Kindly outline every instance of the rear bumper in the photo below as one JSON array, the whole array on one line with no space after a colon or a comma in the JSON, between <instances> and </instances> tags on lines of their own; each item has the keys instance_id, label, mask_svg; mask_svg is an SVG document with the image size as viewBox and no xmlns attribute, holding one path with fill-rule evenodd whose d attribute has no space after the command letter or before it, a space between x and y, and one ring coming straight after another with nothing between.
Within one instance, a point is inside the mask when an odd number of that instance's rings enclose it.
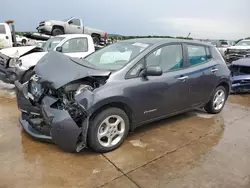
<instances>
[{"instance_id":1,"label":"rear bumper","mask_svg":"<svg viewBox=\"0 0 250 188\"><path fill-rule=\"evenodd\" d=\"M22 114L19 120L24 130L31 136L39 140L49 141L57 145L63 150L67 152L78 152L86 147L86 141L88 122L88 118L85 119L82 124L82 127L79 127L72 118L68 112L69 111L52 108L51 109L51 105L55 103L57 99L47 96L42 99L41 104L33 105L29 99L27 89L27 84L21 84L17 81L15 82L16 88L16 92L18 107L22 112Z\"/></svg>"}]
</instances>

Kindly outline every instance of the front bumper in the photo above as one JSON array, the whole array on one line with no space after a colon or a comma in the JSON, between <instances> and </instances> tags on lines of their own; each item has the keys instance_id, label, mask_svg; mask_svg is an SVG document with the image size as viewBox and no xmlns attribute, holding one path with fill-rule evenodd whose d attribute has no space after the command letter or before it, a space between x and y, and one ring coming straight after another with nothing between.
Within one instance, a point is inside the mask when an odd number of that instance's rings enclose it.
<instances>
[{"instance_id":1,"label":"front bumper","mask_svg":"<svg viewBox=\"0 0 250 188\"><path fill-rule=\"evenodd\" d=\"M225 58L226 61L232 63L230 62L236 61L240 59L250 57L250 54L227 54L226 53Z\"/></svg>"},{"instance_id":2,"label":"front bumper","mask_svg":"<svg viewBox=\"0 0 250 188\"><path fill-rule=\"evenodd\" d=\"M81 127L77 125L70 115L67 110L61 110L50 107L58 100L52 97L45 96L40 103L33 106L28 96L27 85L23 85L18 82L15 82L18 105L19 109L23 112L20 118L20 122L23 128L28 134L37 139L46 141L50 141L59 146L63 150L67 152L78 152L86 147L87 140L88 118L87 116L84 120Z\"/></svg>"},{"instance_id":3,"label":"front bumper","mask_svg":"<svg viewBox=\"0 0 250 188\"><path fill-rule=\"evenodd\" d=\"M246 93L250 92L250 84L249 83L247 84L243 84L237 83L239 84L232 84L231 91L232 94L241 93Z\"/></svg>"},{"instance_id":4,"label":"front bumper","mask_svg":"<svg viewBox=\"0 0 250 188\"><path fill-rule=\"evenodd\" d=\"M52 30L52 26L46 26L48 25L44 26L46 25L42 26L39 26L36 28L38 32L38 33L51 34Z\"/></svg>"},{"instance_id":5,"label":"front bumper","mask_svg":"<svg viewBox=\"0 0 250 188\"><path fill-rule=\"evenodd\" d=\"M20 80L25 71L20 69L16 67L12 68L7 68L0 66L0 78L3 82L7 83L14 84L14 83L16 80Z\"/></svg>"}]
</instances>

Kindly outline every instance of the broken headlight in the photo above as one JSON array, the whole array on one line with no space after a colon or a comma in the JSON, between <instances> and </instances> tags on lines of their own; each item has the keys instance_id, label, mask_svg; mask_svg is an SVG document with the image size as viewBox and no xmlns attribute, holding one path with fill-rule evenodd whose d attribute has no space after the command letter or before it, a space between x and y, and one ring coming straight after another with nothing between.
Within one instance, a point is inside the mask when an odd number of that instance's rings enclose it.
<instances>
[{"instance_id":1,"label":"broken headlight","mask_svg":"<svg viewBox=\"0 0 250 188\"><path fill-rule=\"evenodd\" d=\"M80 85L77 89L75 93L75 95L77 95L87 90L92 91L93 89L93 87L89 85Z\"/></svg>"},{"instance_id":2,"label":"broken headlight","mask_svg":"<svg viewBox=\"0 0 250 188\"><path fill-rule=\"evenodd\" d=\"M19 59L15 58L11 58L9 62L9 67L13 67L11 68L15 67L20 66L22 65L22 61Z\"/></svg>"}]
</instances>

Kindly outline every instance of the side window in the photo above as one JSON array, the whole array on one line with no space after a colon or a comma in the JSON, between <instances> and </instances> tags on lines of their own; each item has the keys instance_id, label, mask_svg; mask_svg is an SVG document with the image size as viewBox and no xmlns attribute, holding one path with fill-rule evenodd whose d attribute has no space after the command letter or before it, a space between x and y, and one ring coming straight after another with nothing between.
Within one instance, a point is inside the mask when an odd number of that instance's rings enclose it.
<instances>
[{"instance_id":1,"label":"side window","mask_svg":"<svg viewBox=\"0 0 250 188\"><path fill-rule=\"evenodd\" d=\"M5 25L0 25L0 34L6 34Z\"/></svg>"},{"instance_id":2,"label":"side window","mask_svg":"<svg viewBox=\"0 0 250 188\"><path fill-rule=\"evenodd\" d=\"M71 21L73 22L72 25L80 26L81 24L80 25L80 20L78 19L72 19Z\"/></svg>"},{"instance_id":3,"label":"side window","mask_svg":"<svg viewBox=\"0 0 250 188\"><path fill-rule=\"evenodd\" d=\"M88 42L87 38L73 38L75 39L70 39L62 45L62 53L66 53L83 52L87 52L88 50Z\"/></svg>"},{"instance_id":4,"label":"side window","mask_svg":"<svg viewBox=\"0 0 250 188\"><path fill-rule=\"evenodd\" d=\"M207 59L206 47L202 46L191 45L187 45L188 51L189 60L191 65L191 66L204 63L208 60Z\"/></svg>"},{"instance_id":5,"label":"side window","mask_svg":"<svg viewBox=\"0 0 250 188\"><path fill-rule=\"evenodd\" d=\"M149 66L159 66L161 67L163 72L171 71L181 69L183 66L183 62L184 62L183 58L182 47L179 43L178 45L171 45L165 46L156 50L152 53L146 58L146 65Z\"/></svg>"}]
</instances>

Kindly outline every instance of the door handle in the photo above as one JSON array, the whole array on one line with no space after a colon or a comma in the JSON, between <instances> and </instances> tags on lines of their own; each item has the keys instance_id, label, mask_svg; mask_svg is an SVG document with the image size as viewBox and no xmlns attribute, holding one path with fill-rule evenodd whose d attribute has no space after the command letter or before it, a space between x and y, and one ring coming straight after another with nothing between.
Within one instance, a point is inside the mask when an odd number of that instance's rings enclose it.
<instances>
[{"instance_id":1,"label":"door handle","mask_svg":"<svg viewBox=\"0 0 250 188\"><path fill-rule=\"evenodd\" d=\"M179 80L184 81L189 78L188 77L188 76L182 76L177 79Z\"/></svg>"},{"instance_id":2,"label":"door handle","mask_svg":"<svg viewBox=\"0 0 250 188\"><path fill-rule=\"evenodd\" d=\"M77 28L80 29L82 28L78 26Z\"/></svg>"},{"instance_id":3,"label":"door handle","mask_svg":"<svg viewBox=\"0 0 250 188\"><path fill-rule=\"evenodd\" d=\"M218 71L218 69L216 68L212 68L211 71L212 72L214 73Z\"/></svg>"}]
</instances>

